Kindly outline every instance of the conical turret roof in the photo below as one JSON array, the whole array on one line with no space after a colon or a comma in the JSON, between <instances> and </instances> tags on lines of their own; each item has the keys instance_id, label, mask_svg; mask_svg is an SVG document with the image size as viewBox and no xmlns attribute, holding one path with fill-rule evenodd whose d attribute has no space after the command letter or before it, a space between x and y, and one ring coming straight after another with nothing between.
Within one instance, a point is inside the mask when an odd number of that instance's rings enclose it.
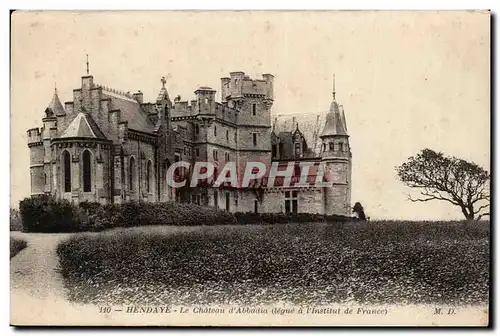
<instances>
[{"instance_id":1,"label":"conical turret roof","mask_svg":"<svg viewBox=\"0 0 500 336\"><path fill-rule=\"evenodd\" d=\"M48 117L51 116L62 116L66 115L64 108L58 96L57 89L57 87L54 91L54 94L52 99L45 111Z\"/></svg>"},{"instance_id":2,"label":"conical turret roof","mask_svg":"<svg viewBox=\"0 0 500 336\"><path fill-rule=\"evenodd\" d=\"M333 77L332 103L330 105L330 109L326 116L326 122L320 137L337 136L348 136L347 132L347 128L344 111L342 106L339 107L339 105L336 100L335 79L335 73Z\"/></svg>"},{"instance_id":3,"label":"conical turret roof","mask_svg":"<svg viewBox=\"0 0 500 336\"><path fill-rule=\"evenodd\" d=\"M344 113L343 112L343 107L341 112L338 104L334 99L330 105L330 109L326 116L326 120L325 125L321 134L320 137L335 136L347 136L347 130Z\"/></svg>"}]
</instances>

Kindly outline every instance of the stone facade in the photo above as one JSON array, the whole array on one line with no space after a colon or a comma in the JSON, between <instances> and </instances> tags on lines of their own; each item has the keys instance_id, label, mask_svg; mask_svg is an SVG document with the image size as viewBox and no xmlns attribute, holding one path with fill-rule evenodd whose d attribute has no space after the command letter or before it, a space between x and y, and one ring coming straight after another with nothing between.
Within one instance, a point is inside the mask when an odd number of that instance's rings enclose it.
<instances>
[{"instance_id":1,"label":"stone facade","mask_svg":"<svg viewBox=\"0 0 500 336\"><path fill-rule=\"evenodd\" d=\"M265 73L261 79L252 79L243 72L233 72L221 79L221 103L215 100L216 89L201 87L194 92L194 99L183 101L179 95L171 102L164 78L156 102L144 102L142 91L133 94L121 92L95 83L92 75L82 76L80 88L73 90L73 100L62 105L56 90L52 100L44 112L42 128L32 128L27 131L30 154L31 195L48 194L76 202L89 201L104 203L118 203L131 200L139 200L152 202L172 200L214 206L234 212L290 212L350 215L351 174L352 160L343 108L335 101L335 93L327 117L315 116L311 121L280 116L272 118L274 76ZM189 177L196 162L211 162L215 167L216 177L228 161L235 163L240 183L248 162L263 162L268 169L273 162L279 164L279 170L286 169L290 163L294 166L291 186L283 187L279 180L270 186L267 174L247 187L229 186L213 187L214 177L193 188L188 187L174 189L166 183L166 173L171 164L178 161L190 162L191 167L184 177ZM309 181L317 175L320 163L325 166L325 179L333 184L329 187L297 184L301 178L300 164L310 165L309 174L302 179Z\"/></svg>"}]
</instances>

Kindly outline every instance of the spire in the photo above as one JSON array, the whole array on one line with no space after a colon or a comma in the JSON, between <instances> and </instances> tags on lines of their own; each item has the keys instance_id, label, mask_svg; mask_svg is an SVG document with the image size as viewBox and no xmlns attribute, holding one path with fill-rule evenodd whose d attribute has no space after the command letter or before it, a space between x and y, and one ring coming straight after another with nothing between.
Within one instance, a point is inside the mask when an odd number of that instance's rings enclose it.
<instances>
[{"instance_id":1,"label":"spire","mask_svg":"<svg viewBox=\"0 0 500 336\"><path fill-rule=\"evenodd\" d=\"M89 74L89 61L88 54L86 54L86 72L88 76Z\"/></svg>"},{"instance_id":2,"label":"spire","mask_svg":"<svg viewBox=\"0 0 500 336\"><path fill-rule=\"evenodd\" d=\"M159 103L163 101L168 103L169 104L170 104L170 100L168 92L165 85L166 83L166 77L163 76L161 79L162 87L158 95L157 99L157 103Z\"/></svg>"},{"instance_id":3,"label":"spire","mask_svg":"<svg viewBox=\"0 0 500 336\"><path fill-rule=\"evenodd\" d=\"M321 133L320 137L335 136L347 136L347 129L345 119L344 111L342 106L340 107L336 100L335 93L335 75L333 75L333 100L330 105L330 109L326 116L326 120L325 125Z\"/></svg>"},{"instance_id":4,"label":"spire","mask_svg":"<svg viewBox=\"0 0 500 336\"><path fill-rule=\"evenodd\" d=\"M337 100L336 99L336 95L335 80L335 72L333 75L333 85L332 87L333 89L332 93L333 97L333 101Z\"/></svg>"},{"instance_id":5,"label":"spire","mask_svg":"<svg viewBox=\"0 0 500 336\"><path fill-rule=\"evenodd\" d=\"M53 97L51 101L45 111L46 115L49 116L54 116L52 115L58 116L62 116L66 115L64 108L58 96L57 88L55 85Z\"/></svg>"}]
</instances>

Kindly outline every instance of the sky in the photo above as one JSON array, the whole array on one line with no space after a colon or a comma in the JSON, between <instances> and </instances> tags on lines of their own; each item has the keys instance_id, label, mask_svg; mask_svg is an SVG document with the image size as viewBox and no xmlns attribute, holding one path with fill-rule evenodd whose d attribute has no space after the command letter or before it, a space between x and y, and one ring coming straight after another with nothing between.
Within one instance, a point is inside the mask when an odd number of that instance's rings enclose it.
<instances>
[{"instance_id":1,"label":"sky","mask_svg":"<svg viewBox=\"0 0 500 336\"><path fill-rule=\"evenodd\" d=\"M233 71L243 71L258 79L264 72L275 75L273 114L302 113L321 113L328 110L332 97L332 77L335 72L337 101L344 106L353 156L352 203L360 201L371 219L462 219L460 210L444 202L411 203L407 194L418 195L416 191L406 188L397 178L395 167L425 147L476 162L490 172L490 22L487 13L471 12L362 12L356 11L334 12L322 11L312 12L184 12L16 12L12 17L11 51L11 206L29 194L29 152L26 140L26 129L43 125L41 120L56 85L62 102L72 101L72 90L80 87L80 79L86 72L86 54L89 55L90 71L96 83L131 92L142 90L146 101L154 100L161 86L160 77L166 76L170 98L179 95L185 100L193 99L196 87L207 86L220 90L220 79Z\"/></svg>"}]
</instances>

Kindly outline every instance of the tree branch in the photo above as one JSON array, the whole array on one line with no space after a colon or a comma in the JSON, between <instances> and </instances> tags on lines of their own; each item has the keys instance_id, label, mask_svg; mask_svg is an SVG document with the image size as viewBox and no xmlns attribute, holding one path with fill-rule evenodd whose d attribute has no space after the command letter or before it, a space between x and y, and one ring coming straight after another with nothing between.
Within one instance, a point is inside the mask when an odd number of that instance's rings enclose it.
<instances>
[{"instance_id":1,"label":"tree branch","mask_svg":"<svg viewBox=\"0 0 500 336\"><path fill-rule=\"evenodd\" d=\"M476 222L477 221L481 220L483 216L490 216L490 213L488 212L486 213L484 213L480 215L476 218Z\"/></svg>"},{"instance_id":2,"label":"tree branch","mask_svg":"<svg viewBox=\"0 0 500 336\"><path fill-rule=\"evenodd\" d=\"M481 210L489 207L490 205L491 204L487 204L480 206L475 212L474 210L474 214L478 214Z\"/></svg>"}]
</instances>

